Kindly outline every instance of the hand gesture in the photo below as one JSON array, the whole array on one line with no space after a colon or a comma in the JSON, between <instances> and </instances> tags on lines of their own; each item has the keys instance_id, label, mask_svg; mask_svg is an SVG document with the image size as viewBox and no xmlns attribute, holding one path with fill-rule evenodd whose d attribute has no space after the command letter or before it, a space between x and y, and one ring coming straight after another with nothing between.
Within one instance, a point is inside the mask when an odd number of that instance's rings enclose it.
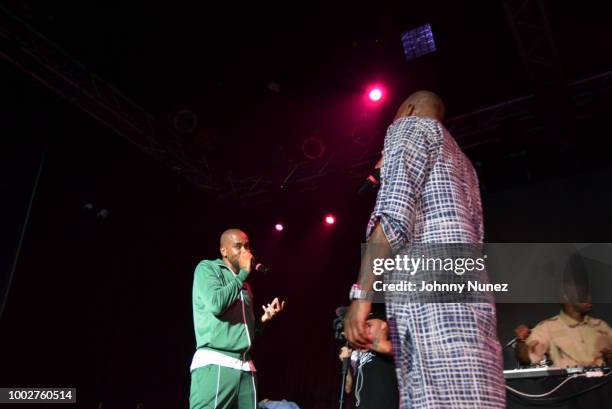
<instances>
[{"instance_id":1,"label":"hand gesture","mask_svg":"<svg viewBox=\"0 0 612 409\"><path fill-rule=\"evenodd\" d=\"M269 321L281 311L284 309L285 301L280 302L276 296L273 301L265 306L262 306L264 313L261 318L261 323L265 323Z\"/></svg>"},{"instance_id":2,"label":"hand gesture","mask_svg":"<svg viewBox=\"0 0 612 409\"><path fill-rule=\"evenodd\" d=\"M531 330L525 325L518 325L520 326L516 327L514 331L517 338L521 341L525 341L529 336L531 332Z\"/></svg>"}]
</instances>

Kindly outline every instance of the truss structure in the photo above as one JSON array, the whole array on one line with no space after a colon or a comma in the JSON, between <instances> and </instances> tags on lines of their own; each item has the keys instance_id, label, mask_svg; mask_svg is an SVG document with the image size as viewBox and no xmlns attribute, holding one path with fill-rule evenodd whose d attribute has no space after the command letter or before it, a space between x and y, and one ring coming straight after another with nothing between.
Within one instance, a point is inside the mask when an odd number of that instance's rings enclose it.
<instances>
[{"instance_id":1,"label":"truss structure","mask_svg":"<svg viewBox=\"0 0 612 409\"><path fill-rule=\"evenodd\" d=\"M117 89L73 58L4 7L0 5L0 58L10 63L96 119L152 157L161 162L212 197L223 200L230 199L245 203L260 203L270 199L273 193L285 190L309 191L316 189L323 178L333 173L341 174L351 179L363 179L377 160L381 147L355 144L342 149L328 152L320 159L297 162L290 165L286 174L279 176L269 172L241 177L234 175L231 169L214 168L205 156L195 158L186 151L180 135ZM447 126L464 149L497 141L499 132L509 121L517 123L531 135L535 136L546 128L536 113L536 95L527 95L454 117L447 122ZM557 58L540 0L505 0L505 4L521 48L521 53L534 81L560 80L560 71ZM567 87L578 119L591 116L603 99L609 100L612 93L612 71L568 83Z\"/></svg>"}]
</instances>

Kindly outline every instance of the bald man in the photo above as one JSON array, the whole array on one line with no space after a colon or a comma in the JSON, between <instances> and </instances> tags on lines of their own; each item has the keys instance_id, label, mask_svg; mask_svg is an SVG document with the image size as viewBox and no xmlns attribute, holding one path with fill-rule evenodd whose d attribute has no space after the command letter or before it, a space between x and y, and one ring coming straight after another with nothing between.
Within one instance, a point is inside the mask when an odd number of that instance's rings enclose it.
<instances>
[{"instance_id":1,"label":"bald man","mask_svg":"<svg viewBox=\"0 0 612 409\"><path fill-rule=\"evenodd\" d=\"M193 289L193 313L197 348L190 367L191 375L190 409L214 408L227 409L256 409L257 405L255 367L250 358L250 351L255 330L256 321L252 305L252 292L246 280L254 269L249 237L240 229L228 229L220 237L220 247L221 259L200 261L195 270ZM284 308L284 303L275 298L272 302L263 307L263 314L260 318L259 323L266 324Z\"/></svg>"},{"instance_id":2,"label":"bald man","mask_svg":"<svg viewBox=\"0 0 612 409\"><path fill-rule=\"evenodd\" d=\"M443 102L435 93L421 90L411 95L400 107L385 137L381 171L381 184L366 234L367 243L363 256L358 280L351 292L352 302L345 321L345 334L356 347L370 349L372 340L367 335L365 321L372 308L371 303L376 293L373 283L381 278L372 274L373 260L409 254L426 243L431 251L449 248L440 245L451 243L478 244L483 242L482 210L477 177L473 166L441 123L445 109ZM501 349L497 338L495 309L493 302L460 303L455 299L430 297L438 302L426 302L409 292L404 294L385 292L384 297L392 340L400 395L400 407L417 409L434 408L505 408L505 395ZM427 275L415 277L396 267L384 273L394 282L423 279Z\"/></svg>"}]
</instances>

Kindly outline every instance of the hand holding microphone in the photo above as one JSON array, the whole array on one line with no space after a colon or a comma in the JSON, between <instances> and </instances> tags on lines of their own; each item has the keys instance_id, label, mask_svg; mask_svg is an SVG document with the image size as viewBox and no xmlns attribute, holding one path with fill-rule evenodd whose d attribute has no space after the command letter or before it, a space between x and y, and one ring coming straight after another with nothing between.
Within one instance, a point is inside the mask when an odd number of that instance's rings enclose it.
<instances>
[{"instance_id":1,"label":"hand holding microphone","mask_svg":"<svg viewBox=\"0 0 612 409\"><path fill-rule=\"evenodd\" d=\"M254 271L254 257L250 250L245 250L240 253L238 261L239 263L239 268L248 272L249 274L253 269Z\"/></svg>"},{"instance_id":2,"label":"hand holding microphone","mask_svg":"<svg viewBox=\"0 0 612 409\"><path fill-rule=\"evenodd\" d=\"M270 268L263 264L264 263L257 262L255 258L251 252L247 250L242 253L239 260L240 268L250 273L254 271L265 274L269 272Z\"/></svg>"},{"instance_id":3,"label":"hand holding microphone","mask_svg":"<svg viewBox=\"0 0 612 409\"><path fill-rule=\"evenodd\" d=\"M374 167L374 171L367 177L364 183L358 191L359 194L363 194L367 192L376 190L380 185L380 176L383 158L381 157Z\"/></svg>"}]
</instances>

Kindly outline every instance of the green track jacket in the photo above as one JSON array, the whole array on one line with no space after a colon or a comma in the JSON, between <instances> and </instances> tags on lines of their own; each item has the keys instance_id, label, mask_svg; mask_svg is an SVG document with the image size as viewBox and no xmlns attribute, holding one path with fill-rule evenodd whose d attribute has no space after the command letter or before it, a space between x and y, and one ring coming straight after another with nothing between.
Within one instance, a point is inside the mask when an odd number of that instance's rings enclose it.
<instances>
[{"instance_id":1,"label":"green track jacket","mask_svg":"<svg viewBox=\"0 0 612 409\"><path fill-rule=\"evenodd\" d=\"M217 351L238 359L250 360L249 352L255 331L255 320L252 303L252 295L249 285L245 281L248 273L242 269L236 275L227 267L221 259L215 260L203 260L197 266L194 273L193 294L193 310L196 341L196 347L210 349Z\"/></svg>"}]
</instances>

